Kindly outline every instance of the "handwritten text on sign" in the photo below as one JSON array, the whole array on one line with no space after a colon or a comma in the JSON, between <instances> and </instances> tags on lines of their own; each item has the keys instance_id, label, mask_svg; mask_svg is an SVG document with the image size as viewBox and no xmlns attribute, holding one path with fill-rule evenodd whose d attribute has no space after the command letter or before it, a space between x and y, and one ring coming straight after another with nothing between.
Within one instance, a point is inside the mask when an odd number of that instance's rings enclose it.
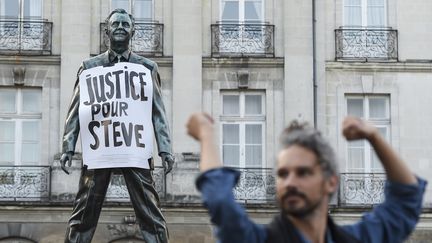
<instances>
[{"instance_id":1,"label":"handwritten text on sign","mask_svg":"<svg viewBox=\"0 0 432 243\"><path fill-rule=\"evenodd\" d=\"M90 169L122 167L132 167L149 168L148 159L152 156L153 144L152 107L153 84L150 70L142 65L130 63L118 63L110 67L96 67L83 71L79 77L80 93L80 100L79 113L81 132L84 164Z\"/></svg>"}]
</instances>

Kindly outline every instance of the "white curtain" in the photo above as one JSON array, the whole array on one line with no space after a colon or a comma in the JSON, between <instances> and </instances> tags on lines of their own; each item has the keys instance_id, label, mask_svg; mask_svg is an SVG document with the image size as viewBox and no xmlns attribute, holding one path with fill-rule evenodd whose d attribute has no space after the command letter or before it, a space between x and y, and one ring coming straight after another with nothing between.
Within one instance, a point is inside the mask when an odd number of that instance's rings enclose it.
<instances>
[{"instance_id":1,"label":"white curtain","mask_svg":"<svg viewBox=\"0 0 432 243\"><path fill-rule=\"evenodd\" d=\"M385 98L370 98L369 101L369 114L370 118L375 119L384 119L389 118L387 112L387 99Z\"/></svg>"},{"instance_id":2,"label":"white curtain","mask_svg":"<svg viewBox=\"0 0 432 243\"><path fill-rule=\"evenodd\" d=\"M42 19L42 1L40 0L23 0L23 12L24 16L22 16L22 18L29 19Z\"/></svg>"},{"instance_id":3,"label":"white curtain","mask_svg":"<svg viewBox=\"0 0 432 243\"><path fill-rule=\"evenodd\" d=\"M347 101L347 111L348 115L356 116L359 117L363 117L363 99L354 99L348 98Z\"/></svg>"},{"instance_id":4,"label":"white curtain","mask_svg":"<svg viewBox=\"0 0 432 243\"><path fill-rule=\"evenodd\" d=\"M345 0L344 3L344 26L361 26L362 24L362 15L361 0Z\"/></svg>"},{"instance_id":5,"label":"white curtain","mask_svg":"<svg viewBox=\"0 0 432 243\"><path fill-rule=\"evenodd\" d=\"M16 111L16 91L12 90L8 89L10 90L5 89L7 90L0 90L0 113L15 113Z\"/></svg>"},{"instance_id":6,"label":"white curtain","mask_svg":"<svg viewBox=\"0 0 432 243\"><path fill-rule=\"evenodd\" d=\"M262 167L262 125L260 124L246 124L245 129L245 165L247 167Z\"/></svg>"},{"instance_id":7,"label":"white curtain","mask_svg":"<svg viewBox=\"0 0 432 243\"><path fill-rule=\"evenodd\" d=\"M22 135L21 156L21 160L22 164L28 164L35 165L39 164L40 158L39 159L40 153L39 154L40 149L39 147L40 135L39 137L40 129L40 121L22 121Z\"/></svg>"},{"instance_id":8,"label":"white curtain","mask_svg":"<svg viewBox=\"0 0 432 243\"><path fill-rule=\"evenodd\" d=\"M258 115L262 114L262 107L261 96L259 95L245 95L245 114L248 115Z\"/></svg>"},{"instance_id":9,"label":"white curtain","mask_svg":"<svg viewBox=\"0 0 432 243\"><path fill-rule=\"evenodd\" d=\"M385 5L384 0L368 0L367 5L367 25L371 27L381 27L385 25Z\"/></svg>"},{"instance_id":10,"label":"white curtain","mask_svg":"<svg viewBox=\"0 0 432 243\"><path fill-rule=\"evenodd\" d=\"M222 13L221 16L221 21L238 22L239 20L239 1L237 0L220 0L222 1L221 8Z\"/></svg>"},{"instance_id":11,"label":"white curtain","mask_svg":"<svg viewBox=\"0 0 432 243\"><path fill-rule=\"evenodd\" d=\"M222 137L223 161L226 166L228 166L239 167L240 163L240 129L239 124L223 124L222 134L223 138Z\"/></svg>"},{"instance_id":12,"label":"white curtain","mask_svg":"<svg viewBox=\"0 0 432 243\"><path fill-rule=\"evenodd\" d=\"M223 114L226 115L240 115L239 100L239 95L224 95L223 98Z\"/></svg>"},{"instance_id":13,"label":"white curtain","mask_svg":"<svg viewBox=\"0 0 432 243\"><path fill-rule=\"evenodd\" d=\"M263 7L262 0L246 0L245 3L245 11L244 15L245 17L245 21L262 22L263 20L262 11Z\"/></svg>"},{"instance_id":14,"label":"white curtain","mask_svg":"<svg viewBox=\"0 0 432 243\"><path fill-rule=\"evenodd\" d=\"M136 20L137 19L138 20L151 21L153 17L153 11L152 0L135 0L134 3L133 13Z\"/></svg>"},{"instance_id":15,"label":"white curtain","mask_svg":"<svg viewBox=\"0 0 432 243\"><path fill-rule=\"evenodd\" d=\"M111 9L112 10L116 9L118 8L123 9L129 12L130 11L130 7L129 0L112 0Z\"/></svg>"},{"instance_id":16,"label":"white curtain","mask_svg":"<svg viewBox=\"0 0 432 243\"><path fill-rule=\"evenodd\" d=\"M15 159L14 157L15 127L15 122L11 121L0 121L0 165L12 165Z\"/></svg>"},{"instance_id":17,"label":"white curtain","mask_svg":"<svg viewBox=\"0 0 432 243\"><path fill-rule=\"evenodd\" d=\"M22 98L23 96L22 102L23 108L22 108L24 113L41 113L42 111L41 100L42 93L41 95L41 90L35 89L36 90L29 89L27 90L23 90L22 93Z\"/></svg>"},{"instance_id":18,"label":"white curtain","mask_svg":"<svg viewBox=\"0 0 432 243\"><path fill-rule=\"evenodd\" d=\"M363 172L365 167L364 160L365 146L364 141L355 141L351 142L348 142L348 163L349 171L354 172Z\"/></svg>"}]
</instances>

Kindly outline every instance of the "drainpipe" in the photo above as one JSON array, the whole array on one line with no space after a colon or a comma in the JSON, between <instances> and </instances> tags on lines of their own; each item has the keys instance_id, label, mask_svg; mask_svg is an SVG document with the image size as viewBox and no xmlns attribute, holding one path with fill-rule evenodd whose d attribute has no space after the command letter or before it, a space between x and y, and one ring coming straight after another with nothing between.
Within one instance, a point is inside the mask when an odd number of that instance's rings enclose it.
<instances>
[{"instance_id":1,"label":"drainpipe","mask_svg":"<svg viewBox=\"0 0 432 243\"><path fill-rule=\"evenodd\" d=\"M316 60L316 1L312 0L312 42L313 48L312 46L313 56L313 71L312 69L313 77L313 105L314 127L317 128L317 88L318 88L317 84L316 65L317 67Z\"/></svg>"}]
</instances>

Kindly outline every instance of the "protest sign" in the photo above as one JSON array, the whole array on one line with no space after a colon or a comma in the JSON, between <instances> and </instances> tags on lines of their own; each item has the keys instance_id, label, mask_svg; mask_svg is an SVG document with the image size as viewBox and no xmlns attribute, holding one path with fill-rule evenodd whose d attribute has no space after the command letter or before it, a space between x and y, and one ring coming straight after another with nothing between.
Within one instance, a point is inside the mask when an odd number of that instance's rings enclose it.
<instances>
[{"instance_id":1,"label":"protest sign","mask_svg":"<svg viewBox=\"0 0 432 243\"><path fill-rule=\"evenodd\" d=\"M79 113L83 159L84 164L90 169L124 167L130 167L149 168L148 159L152 156L153 148L153 135L152 112L153 86L151 70L142 65L124 62L108 67L96 67L83 71L79 77L80 93L80 100Z\"/></svg>"}]
</instances>

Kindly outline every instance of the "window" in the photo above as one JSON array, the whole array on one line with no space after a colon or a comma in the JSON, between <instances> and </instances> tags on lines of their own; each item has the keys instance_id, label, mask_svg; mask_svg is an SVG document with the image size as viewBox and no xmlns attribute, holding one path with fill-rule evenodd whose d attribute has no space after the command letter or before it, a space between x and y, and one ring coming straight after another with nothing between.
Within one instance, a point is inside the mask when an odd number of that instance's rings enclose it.
<instances>
[{"instance_id":1,"label":"window","mask_svg":"<svg viewBox=\"0 0 432 243\"><path fill-rule=\"evenodd\" d=\"M355 26L381 27L386 25L386 0L344 0L344 26Z\"/></svg>"},{"instance_id":2,"label":"window","mask_svg":"<svg viewBox=\"0 0 432 243\"><path fill-rule=\"evenodd\" d=\"M0 165L36 165L40 164L41 149L40 145L40 141L42 110L42 106L41 102L42 98L41 89L6 88L0 88Z\"/></svg>"},{"instance_id":3,"label":"window","mask_svg":"<svg viewBox=\"0 0 432 243\"><path fill-rule=\"evenodd\" d=\"M346 96L347 106L347 114L359 117L375 125L383 137L390 141L390 127L391 123L390 118L390 97L387 95L368 95L362 96L351 95ZM377 156L368 142L364 140L348 142L348 169L352 172L382 172L383 169Z\"/></svg>"},{"instance_id":4,"label":"window","mask_svg":"<svg viewBox=\"0 0 432 243\"><path fill-rule=\"evenodd\" d=\"M263 167L265 155L265 119L264 100L265 100L263 92L228 92L222 92L221 133L221 148L222 156L225 166L238 167L259 168Z\"/></svg>"},{"instance_id":5,"label":"window","mask_svg":"<svg viewBox=\"0 0 432 243\"><path fill-rule=\"evenodd\" d=\"M42 19L42 0L0 0L0 13L3 18L12 19Z\"/></svg>"},{"instance_id":6,"label":"window","mask_svg":"<svg viewBox=\"0 0 432 243\"><path fill-rule=\"evenodd\" d=\"M220 19L224 22L263 22L263 0L221 0L221 15Z\"/></svg>"},{"instance_id":7,"label":"window","mask_svg":"<svg viewBox=\"0 0 432 243\"><path fill-rule=\"evenodd\" d=\"M153 0L112 0L111 10L112 9L113 10L119 8L125 9L128 13L132 14L137 22L142 21L149 21L153 20Z\"/></svg>"}]
</instances>

